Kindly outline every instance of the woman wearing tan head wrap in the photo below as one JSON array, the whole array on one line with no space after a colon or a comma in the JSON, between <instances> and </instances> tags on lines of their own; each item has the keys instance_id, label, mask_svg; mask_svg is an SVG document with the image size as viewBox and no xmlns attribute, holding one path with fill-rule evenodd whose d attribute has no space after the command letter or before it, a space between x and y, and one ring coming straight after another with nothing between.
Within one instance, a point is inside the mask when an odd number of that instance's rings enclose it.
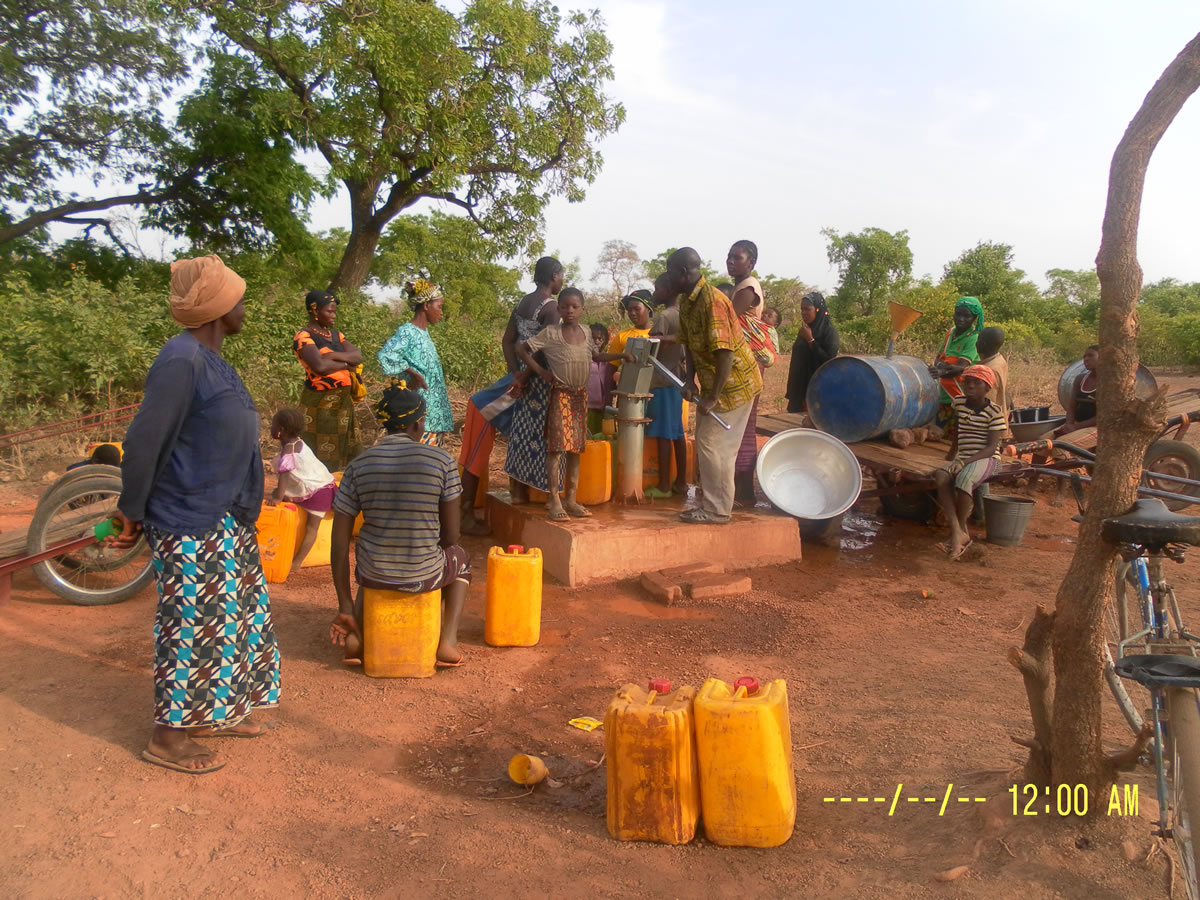
<instances>
[{"instance_id":1,"label":"woman wearing tan head wrap","mask_svg":"<svg viewBox=\"0 0 1200 900\"><path fill-rule=\"evenodd\" d=\"M142 530L151 548L159 597L154 630L154 727L143 758L166 768L194 774L213 772L226 764L215 752L196 742L197 737L260 735L263 727L247 719L254 710L278 705L279 658L254 529L264 496L258 413L238 374L221 356L222 341L242 330L244 281L213 255L172 263L170 311L186 331L166 342L146 377L144 400L125 437L119 510L124 526L114 545L133 546Z\"/></svg>"}]
</instances>

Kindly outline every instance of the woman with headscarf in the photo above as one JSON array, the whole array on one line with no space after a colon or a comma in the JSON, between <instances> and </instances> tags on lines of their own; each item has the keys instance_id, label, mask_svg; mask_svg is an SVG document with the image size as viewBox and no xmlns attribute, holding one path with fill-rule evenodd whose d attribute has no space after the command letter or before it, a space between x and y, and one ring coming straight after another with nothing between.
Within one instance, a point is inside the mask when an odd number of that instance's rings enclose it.
<instances>
[{"instance_id":1,"label":"woman with headscarf","mask_svg":"<svg viewBox=\"0 0 1200 900\"><path fill-rule=\"evenodd\" d=\"M172 262L170 314L185 330L164 345L146 377L144 399L126 435L122 465L123 490L117 505L123 530L111 541L117 548L133 546L143 531L150 546L159 598L154 627L154 728L142 757L153 764L192 775L220 770L226 762L194 738L260 736L263 726L248 719L253 712L278 705L280 685L279 657L255 531L263 497L264 474L259 449L259 416L237 372L220 355L224 339L241 331L246 313L242 300L246 283L215 255Z\"/></svg>"},{"instance_id":2,"label":"woman with headscarf","mask_svg":"<svg viewBox=\"0 0 1200 900\"><path fill-rule=\"evenodd\" d=\"M788 413L800 413L806 411L806 396L807 388L815 371L823 364L838 355L840 348L840 337L828 314L826 300L820 292L813 291L805 294L800 302L801 326L792 348L786 394L788 402L787 409Z\"/></svg>"},{"instance_id":3,"label":"woman with headscarf","mask_svg":"<svg viewBox=\"0 0 1200 900\"><path fill-rule=\"evenodd\" d=\"M621 298L620 303L630 323L630 327L623 329L609 340L608 354L624 354L626 342L631 338L649 338L654 304L652 291L641 289L633 292ZM621 363L619 361L611 363L619 372Z\"/></svg>"},{"instance_id":4,"label":"woman with headscarf","mask_svg":"<svg viewBox=\"0 0 1200 900\"><path fill-rule=\"evenodd\" d=\"M929 367L930 374L940 382L940 397L936 420L937 427L947 429L953 422L953 400L962 396L961 379L966 368L979 362L977 339L984 326L984 309L977 297L965 296L959 299L954 310L953 325L946 333L944 344L933 365Z\"/></svg>"},{"instance_id":5,"label":"woman with headscarf","mask_svg":"<svg viewBox=\"0 0 1200 900\"><path fill-rule=\"evenodd\" d=\"M405 299L413 312L412 319L400 327L377 354L384 374L402 378L421 394L427 404L426 431L421 442L440 447L448 433L453 432L453 418L443 370L437 350L427 330L442 320L444 313L444 299L440 288L430 280L428 271L423 271L407 281L404 290Z\"/></svg>"},{"instance_id":6,"label":"woman with headscarf","mask_svg":"<svg viewBox=\"0 0 1200 900\"><path fill-rule=\"evenodd\" d=\"M732 245L727 256L727 272L734 281L731 300L734 311L737 315L746 341L758 367L760 375L776 361L776 354L768 333L758 315L764 308L764 294L760 282L753 273L758 257L758 249L754 241L740 240ZM759 399L755 396L735 461L735 501L744 506L753 506L756 501L754 486L754 473L757 455L757 410Z\"/></svg>"},{"instance_id":7,"label":"woman with headscarf","mask_svg":"<svg viewBox=\"0 0 1200 900\"><path fill-rule=\"evenodd\" d=\"M293 350L305 373L305 386L300 398L305 420L305 429L301 437L317 457L330 471L339 472L361 449L356 428L353 389L354 372L361 367L363 353L335 329L338 301L332 293L322 290L310 290L304 299L309 321L294 337Z\"/></svg>"},{"instance_id":8,"label":"woman with headscarf","mask_svg":"<svg viewBox=\"0 0 1200 900\"><path fill-rule=\"evenodd\" d=\"M376 419L386 435L347 466L333 503L334 517L331 536L331 569L339 610L330 626L331 642L344 647L344 662L354 664L362 662L363 588L419 593L441 591L442 613L436 666L453 667L461 665L464 657L457 644L458 623L471 579L470 558L459 542L461 482L456 464L442 448L425 444L427 402L401 379L393 379L375 407ZM351 595L349 549L354 521L361 512L364 520L355 549L357 596Z\"/></svg>"}]
</instances>

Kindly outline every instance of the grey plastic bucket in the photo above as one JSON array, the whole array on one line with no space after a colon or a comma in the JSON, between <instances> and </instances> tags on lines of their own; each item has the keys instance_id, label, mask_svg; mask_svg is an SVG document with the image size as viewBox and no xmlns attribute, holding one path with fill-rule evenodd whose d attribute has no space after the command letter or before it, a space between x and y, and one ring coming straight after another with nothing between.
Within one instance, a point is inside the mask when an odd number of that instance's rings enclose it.
<instances>
[{"instance_id":1,"label":"grey plastic bucket","mask_svg":"<svg viewBox=\"0 0 1200 900\"><path fill-rule=\"evenodd\" d=\"M990 495L984 498L986 538L989 542L1004 546L1016 546L1020 544L1032 513L1035 503L1034 499L1018 496Z\"/></svg>"}]
</instances>

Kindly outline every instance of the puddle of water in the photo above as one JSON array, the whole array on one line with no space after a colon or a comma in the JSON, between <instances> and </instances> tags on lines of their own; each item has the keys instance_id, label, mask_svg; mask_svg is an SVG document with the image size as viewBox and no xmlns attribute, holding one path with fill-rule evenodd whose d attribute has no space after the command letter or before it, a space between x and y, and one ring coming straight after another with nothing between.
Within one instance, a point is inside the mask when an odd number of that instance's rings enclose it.
<instances>
[{"instance_id":1,"label":"puddle of water","mask_svg":"<svg viewBox=\"0 0 1200 900\"><path fill-rule=\"evenodd\" d=\"M846 513L843 520L840 547L842 551L858 553L871 549L878 535L883 523L879 516L857 511L853 509Z\"/></svg>"}]
</instances>

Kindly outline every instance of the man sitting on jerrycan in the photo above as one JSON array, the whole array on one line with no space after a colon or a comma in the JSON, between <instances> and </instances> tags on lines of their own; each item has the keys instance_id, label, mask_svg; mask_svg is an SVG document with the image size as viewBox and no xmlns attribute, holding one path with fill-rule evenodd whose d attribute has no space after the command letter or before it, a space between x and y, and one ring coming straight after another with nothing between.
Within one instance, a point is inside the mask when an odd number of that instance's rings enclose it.
<instances>
[{"instance_id":1,"label":"man sitting on jerrycan","mask_svg":"<svg viewBox=\"0 0 1200 900\"><path fill-rule=\"evenodd\" d=\"M420 443L425 423L426 401L401 380L394 379L375 408L377 418L387 435L348 464L333 504L335 516L331 536L331 569L340 610L330 626L331 642L344 647L346 664L361 664L363 648L363 587L411 593L442 592L441 635L437 650L437 667L461 666L463 656L457 645L458 623L471 579L470 558L459 542L461 481L454 461L440 448ZM360 511L365 519L356 546L357 597L351 598L349 572L349 547L354 521Z\"/></svg>"}]
</instances>

